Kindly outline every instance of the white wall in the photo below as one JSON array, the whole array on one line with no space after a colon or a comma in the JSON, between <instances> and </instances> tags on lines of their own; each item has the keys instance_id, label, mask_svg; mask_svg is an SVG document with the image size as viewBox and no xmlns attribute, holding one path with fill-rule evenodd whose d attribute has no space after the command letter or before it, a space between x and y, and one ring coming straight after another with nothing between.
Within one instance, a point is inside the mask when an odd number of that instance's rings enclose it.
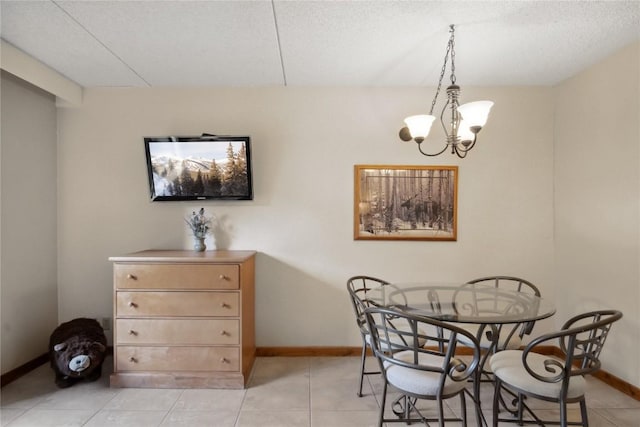
<instances>
[{"instance_id":1,"label":"white wall","mask_svg":"<svg viewBox=\"0 0 640 427\"><path fill-rule=\"evenodd\" d=\"M404 116L427 109L433 90L422 89L286 88L250 89L89 89L81 107L59 108L58 280L60 321L79 316L106 317L112 312L112 283L109 256L147 248L190 248L191 242L181 218L202 205L222 218L229 229L230 249L258 249L257 306L257 338L259 346L359 345L344 287L347 276L364 272L393 280L462 280L494 273L519 275L534 281L559 308L555 318L537 324L536 334L558 326L575 312L607 306L623 309L626 317L615 327L604 355L604 368L636 386L640 384L639 350L640 330L636 307L640 304L640 197L639 60L637 43L557 87L463 88L464 100L487 98L497 101L488 125L480 135L479 145L465 161L446 155L435 158L421 157L412 143L400 143L396 135ZM451 164L460 166L458 242L384 242L352 240L353 164ZM256 200L248 202L149 203L142 136L198 133L202 132L252 135ZM24 290L46 302L48 293L16 287L6 299L6 254L30 239L5 238L5 206L14 206L11 191L5 193L6 151L3 140L2 161L2 291L3 373L7 337L29 334L32 328L15 309L25 305ZM41 212L56 204L54 200L36 205ZM8 119L3 110L2 140ZM23 363L32 356L24 354L18 362Z\"/></svg>"},{"instance_id":2,"label":"white wall","mask_svg":"<svg viewBox=\"0 0 640 427\"><path fill-rule=\"evenodd\" d=\"M552 89L536 87L463 89L463 100L492 99L497 103L474 151L464 161L448 155L428 159L419 154L414 143L402 143L396 135L404 117L429 108L433 89L301 88L224 89L86 89L81 107L59 109L59 306L61 322L80 315L99 317L112 315L112 278L109 257L147 248L190 248L192 243L182 217L201 206L221 217L230 228L231 249L257 249L257 346L357 346L360 342L345 288L348 276L365 273L393 280L460 281L490 274L519 275L536 282L546 296L553 298L553 199L552 182L553 134ZM459 164L458 242L353 241L353 164ZM149 202L143 136L203 133L251 135L253 146L255 200L241 202L165 203Z\"/></svg>"},{"instance_id":3,"label":"white wall","mask_svg":"<svg viewBox=\"0 0 640 427\"><path fill-rule=\"evenodd\" d=\"M58 309L57 304L56 209L56 116L55 97L3 71L1 81L1 111L2 115L1 138L1 287L1 370L3 374L47 352L49 335L57 325Z\"/></svg>"},{"instance_id":4,"label":"white wall","mask_svg":"<svg viewBox=\"0 0 640 427\"><path fill-rule=\"evenodd\" d=\"M640 385L640 316L640 207L640 44L635 43L560 85L556 91L555 194L556 280L559 308L565 319L580 312L604 308L615 308L623 311L624 318L615 325L603 354L603 368L635 385Z\"/></svg>"}]
</instances>

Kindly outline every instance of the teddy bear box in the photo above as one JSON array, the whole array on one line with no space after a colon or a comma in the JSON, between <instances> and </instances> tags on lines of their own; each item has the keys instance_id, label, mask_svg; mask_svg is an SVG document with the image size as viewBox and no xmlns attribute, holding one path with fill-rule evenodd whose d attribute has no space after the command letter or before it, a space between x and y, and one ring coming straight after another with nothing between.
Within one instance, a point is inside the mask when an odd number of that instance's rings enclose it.
<instances>
[{"instance_id":1,"label":"teddy bear box","mask_svg":"<svg viewBox=\"0 0 640 427\"><path fill-rule=\"evenodd\" d=\"M58 387L63 388L69 387L80 380L95 381L100 377L102 372L102 365L107 351L107 340L102 327L95 319L85 318L77 318L59 325L50 335L49 350L51 366L55 373L55 382Z\"/></svg>"}]
</instances>

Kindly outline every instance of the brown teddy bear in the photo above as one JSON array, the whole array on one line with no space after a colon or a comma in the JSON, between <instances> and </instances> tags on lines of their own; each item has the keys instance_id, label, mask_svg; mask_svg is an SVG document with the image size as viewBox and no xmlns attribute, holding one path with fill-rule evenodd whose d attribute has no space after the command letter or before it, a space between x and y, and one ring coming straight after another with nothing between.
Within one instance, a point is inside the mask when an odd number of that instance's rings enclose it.
<instances>
[{"instance_id":1,"label":"brown teddy bear","mask_svg":"<svg viewBox=\"0 0 640 427\"><path fill-rule=\"evenodd\" d=\"M59 325L50 335L49 350L51 365L56 377L55 382L58 387L63 388L69 387L80 380L95 381L101 376L102 367L107 347L107 340L102 327L95 319L85 318L77 318Z\"/></svg>"}]
</instances>

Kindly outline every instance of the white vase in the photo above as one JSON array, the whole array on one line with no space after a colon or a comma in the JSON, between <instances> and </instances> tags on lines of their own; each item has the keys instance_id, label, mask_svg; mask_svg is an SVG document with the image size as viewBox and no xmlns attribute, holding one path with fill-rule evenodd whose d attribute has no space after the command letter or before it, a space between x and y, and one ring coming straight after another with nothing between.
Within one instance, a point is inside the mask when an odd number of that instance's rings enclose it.
<instances>
[{"instance_id":1,"label":"white vase","mask_svg":"<svg viewBox=\"0 0 640 427\"><path fill-rule=\"evenodd\" d=\"M205 238L203 237L194 236L194 251L201 252L206 250Z\"/></svg>"}]
</instances>

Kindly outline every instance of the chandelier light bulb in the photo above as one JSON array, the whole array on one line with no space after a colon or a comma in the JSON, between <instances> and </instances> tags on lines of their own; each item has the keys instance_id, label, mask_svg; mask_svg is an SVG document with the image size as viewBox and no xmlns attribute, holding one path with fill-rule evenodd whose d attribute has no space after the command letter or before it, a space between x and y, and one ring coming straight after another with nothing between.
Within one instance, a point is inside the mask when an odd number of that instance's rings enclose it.
<instances>
[{"instance_id":1,"label":"chandelier light bulb","mask_svg":"<svg viewBox=\"0 0 640 427\"><path fill-rule=\"evenodd\" d=\"M433 122L436 118L435 116L422 114L423 115L416 115L405 118L404 121L408 128L410 132L412 138L421 143L428 135L432 126Z\"/></svg>"},{"instance_id":2,"label":"chandelier light bulb","mask_svg":"<svg viewBox=\"0 0 640 427\"><path fill-rule=\"evenodd\" d=\"M486 124L490 110L494 103L491 101L476 101L467 103L459 106L457 110L462 116L465 122L468 124L469 128L477 126L478 127L482 127Z\"/></svg>"},{"instance_id":3,"label":"chandelier light bulb","mask_svg":"<svg viewBox=\"0 0 640 427\"><path fill-rule=\"evenodd\" d=\"M474 140L475 136L474 132L471 130L471 126L469 124L466 120L462 120L459 125L458 130L458 136L461 143L467 142L469 143Z\"/></svg>"}]
</instances>

